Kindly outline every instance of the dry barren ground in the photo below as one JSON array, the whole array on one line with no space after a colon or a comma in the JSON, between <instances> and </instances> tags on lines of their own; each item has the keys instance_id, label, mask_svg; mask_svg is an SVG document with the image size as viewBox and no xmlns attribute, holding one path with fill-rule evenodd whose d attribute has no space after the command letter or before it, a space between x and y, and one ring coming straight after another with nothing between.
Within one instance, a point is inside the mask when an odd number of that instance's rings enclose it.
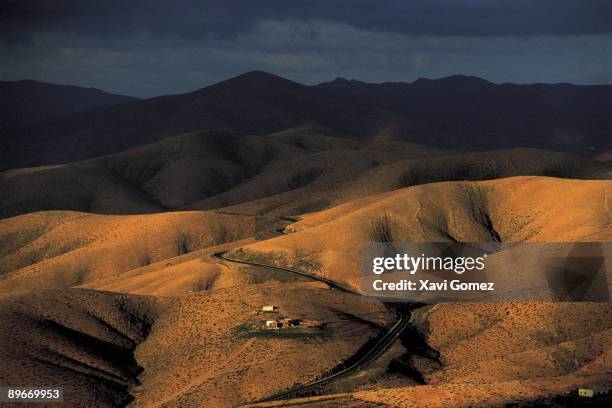
<instances>
[{"instance_id":1,"label":"dry barren ground","mask_svg":"<svg viewBox=\"0 0 612 408\"><path fill-rule=\"evenodd\" d=\"M289 234L267 239L257 238L259 217L226 212L196 211L124 216L55 211L34 213L1 220L0 324L3 328L0 341L10 355L0 371L3 380L23 385L37 379L65 384L67 401L76 405L116 406L132 400L132 406L233 406L252 402L298 384L308 382L332 371L393 322L396 316L384 306L278 270L230 263L211 257L216 252L229 250L228 256L278 264L326 277L356 289L358 245L375 240L380 229L397 241L611 241L609 201L610 180L570 180L545 177L520 177L478 182L446 182L409 187L348 202L323 211L300 215L300 221L286 227ZM454 406L495 405L548 398L580 385L609 385L612 321L610 303L509 303L475 304L463 303L421 308L413 328L405 332L387 360L390 372L370 383L345 387L346 393L294 402L298 406ZM312 330L288 332L260 330L267 316L256 312L265 303L279 306L276 316L312 321Z\"/></svg>"}]
</instances>

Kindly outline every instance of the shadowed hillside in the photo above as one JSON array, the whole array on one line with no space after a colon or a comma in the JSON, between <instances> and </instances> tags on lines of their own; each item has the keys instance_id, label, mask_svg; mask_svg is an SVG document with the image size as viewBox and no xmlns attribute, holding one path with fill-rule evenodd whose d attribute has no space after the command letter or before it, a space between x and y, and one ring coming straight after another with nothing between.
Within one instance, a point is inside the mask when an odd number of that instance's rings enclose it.
<instances>
[{"instance_id":1,"label":"shadowed hillside","mask_svg":"<svg viewBox=\"0 0 612 408\"><path fill-rule=\"evenodd\" d=\"M134 355L135 348L148 334L159 305L153 298L132 296L76 289L58 291L49 290L17 296L0 297L0 346L5 354L0 365L0 383L27 386L55 385L63 387L64 406L122 406L132 400L127 388L137 385L137 377L142 370Z\"/></svg>"},{"instance_id":2,"label":"shadowed hillside","mask_svg":"<svg viewBox=\"0 0 612 408\"><path fill-rule=\"evenodd\" d=\"M332 150L300 157L280 163L273 163L251 179L225 192L204 200L188 205L186 209L208 209L229 206L231 211L261 214L298 214L320 210L362 197L412 186L442 181L484 180L525 175L547 176L564 178L608 180L612 174L612 165L563 153L533 149L513 149L472 153L445 154L433 152L422 159L417 146L395 142L388 142L368 150ZM301 185L299 189L283 189L295 174L307 175L307 169L319 169L319 174Z\"/></svg>"},{"instance_id":3,"label":"shadowed hillside","mask_svg":"<svg viewBox=\"0 0 612 408\"><path fill-rule=\"evenodd\" d=\"M355 97L359 100L401 114L407 114L431 126L438 126L451 134L462 136L455 142L462 146L491 148L510 147L536 147L559 150L564 150L591 155L611 148L610 135L612 131L612 121L608 107L612 104L612 86L605 85L580 86L568 84L532 84L528 85L504 84L495 84L479 78L458 75L435 80L420 79L412 83L388 83L372 84L353 80L337 79L317 86L322 89L342 95Z\"/></svg>"},{"instance_id":4,"label":"shadowed hillside","mask_svg":"<svg viewBox=\"0 0 612 408\"><path fill-rule=\"evenodd\" d=\"M158 97L126 104L66 115L41 122L12 134L8 138L8 160L0 165L0 169L68 162L116 152L151 143L166 137L200 129L261 135L300 125L320 125L361 138L401 138L405 140L415 140L421 135L427 135L431 140L442 133L407 117L363 104L354 103L352 98L339 96L262 72L251 72L190 93ZM19 149L10 143L20 142Z\"/></svg>"},{"instance_id":5,"label":"shadowed hillside","mask_svg":"<svg viewBox=\"0 0 612 408\"><path fill-rule=\"evenodd\" d=\"M610 86L575 86L566 84L546 85L498 85L476 78L458 76L435 80L419 80L411 84L389 83L376 85L344 80L338 80L313 87L306 86L263 72L255 71L189 93L159 97L54 117L8 133L4 141L6 160L0 165L0 169L64 163L117 152L148 144L164 138L191 131L206 130L262 135L297 126L312 125L323 126L353 138L372 140L401 140L432 145L442 148L489 149L516 147L538 147L590 155L610 149L609 136L612 127L606 107L612 104L612 92Z\"/></svg>"},{"instance_id":6,"label":"shadowed hillside","mask_svg":"<svg viewBox=\"0 0 612 408\"><path fill-rule=\"evenodd\" d=\"M372 143L328 136L328 131L305 127L292 129L277 135L263 136L249 136L220 132L196 132L166 139L143 147L108 156L65 165L18 169L0 173L0 192L6 199L0 206L0 215L4 217L26 212L58 209L120 214L143 213L179 208L219 194L253 179L260 174L273 174L272 179L260 188L256 196L243 189L241 201L300 188L323 175L320 157L328 152L332 155L353 155L354 166L365 168L409 157L422 157L439 154L439 150L407 143ZM351 177L347 161L333 165L345 173L344 178ZM291 167L287 173L278 173L278 167ZM273 173L265 173L270 168Z\"/></svg>"},{"instance_id":7,"label":"shadowed hillside","mask_svg":"<svg viewBox=\"0 0 612 408\"><path fill-rule=\"evenodd\" d=\"M76 86L51 84L32 80L23 80L19 81L0 81L0 130L8 134L9 129L14 129L56 116L80 111L138 100L138 98L112 94L93 88L85 88Z\"/></svg>"},{"instance_id":8,"label":"shadowed hillside","mask_svg":"<svg viewBox=\"0 0 612 408\"><path fill-rule=\"evenodd\" d=\"M612 173L612 164L555 152L532 149L519 149L472 153L456 153L400 141L373 142L343 138L329 130L310 127L299 127L264 136L247 136L217 132L196 132L165 139L146 146L107 156L64 165L17 169L0 173L0 194L5 198L0 205L0 217L7 217L29 212L48 210L69 210L109 214L138 214L177 209L214 209L231 206L235 212L279 215L315 211L357 198L409 186L447 180L479 180L522 175L535 175L587 179L607 179Z\"/></svg>"},{"instance_id":9,"label":"shadowed hillside","mask_svg":"<svg viewBox=\"0 0 612 408\"><path fill-rule=\"evenodd\" d=\"M12 170L0 173L0 190L7 199L3 204L0 214L8 216L26 212L57 209L120 214L148 213L178 207L226 190L256 173L280 152L272 146L268 146L259 139L230 134L200 132L168 139L137 149L110 156L64 165Z\"/></svg>"}]
</instances>

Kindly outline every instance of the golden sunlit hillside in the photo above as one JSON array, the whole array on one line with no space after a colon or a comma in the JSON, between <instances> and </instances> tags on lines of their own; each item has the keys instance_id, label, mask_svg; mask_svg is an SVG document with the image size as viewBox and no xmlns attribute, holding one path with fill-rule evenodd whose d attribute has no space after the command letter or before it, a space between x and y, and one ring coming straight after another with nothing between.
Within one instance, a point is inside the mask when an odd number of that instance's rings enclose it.
<instances>
[{"instance_id":1,"label":"golden sunlit hillside","mask_svg":"<svg viewBox=\"0 0 612 408\"><path fill-rule=\"evenodd\" d=\"M489 242L498 241L521 242L608 242L612 237L612 216L608 204L612 190L612 181L582 181L541 177L516 177L482 182L450 182L436 183L407 188L346 203L327 210L302 216L300 221L287 227L290 234L245 246L231 251L228 256L243 259L263 259L279 265L294 265L305 259L309 262L308 271L352 286L359 273L358 253L363 243L384 241L409 242Z\"/></svg>"},{"instance_id":2,"label":"golden sunlit hillside","mask_svg":"<svg viewBox=\"0 0 612 408\"><path fill-rule=\"evenodd\" d=\"M197 250L252 236L255 227L251 218L203 212L182 212L147 215L120 216L100 215L72 212L39 212L1 220L0 239L4 242L1 261L0 293L5 292L13 293L27 290L72 287L99 279L117 276L129 270Z\"/></svg>"}]
</instances>

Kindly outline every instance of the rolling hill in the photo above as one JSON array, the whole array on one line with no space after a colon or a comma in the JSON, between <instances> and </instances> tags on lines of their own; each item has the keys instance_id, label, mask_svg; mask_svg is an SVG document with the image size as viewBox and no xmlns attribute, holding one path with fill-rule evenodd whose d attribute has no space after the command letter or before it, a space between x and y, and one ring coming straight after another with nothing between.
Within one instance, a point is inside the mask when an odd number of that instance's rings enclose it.
<instances>
[{"instance_id":1,"label":"rolling hill","mask_svg":"<svg viewBox=\"0 0 612 408\"><path fill-rule=\"evenodd\" d=\"M11 170L0 174L0 189L6 198L0 212L4 217L26 212L57 209L120 214L133 214L158 212L168 208L174 208L219 192L239 183L265 165L274 151L256 139L220 133L211 134L199 132L165 140L137 149L110 156L64 165Z\"/></svg>"},{"instance_id":2,"label":"rolling hill","mask_svg":"<svg viewBox=\"0 0 612 408\"><path fill-rule=\"evenodd\" d=\"M358 289L360 249L363 243L375 241L381 229L385 231L385 241L406 242L608 242L612 237L612 215L608 206L612 183L608 180L572 180L543 177L512 177L478 182L447 182L426 184L354 200L320 212L304 215L300 221L287 227L290 234L245 246L231 251L228 256L244 259L256 259L283 265L294 265L305 261L309 273L315 273Z\"/></svg>"},{"instance_id":3,"label":"rolling hill","mask_svg":"<svg viewBox=\"0 0 612 408\"><path fill-rule=\"evenodd\" d=\"M15 329L2 331L0 342L7 351L30 350L22 365L13 359L0 376L23 382L38 371L46 378L61 378L78 402L115 404L133 399L133 406L185 406L206 402L213 407L244 404L316 378L347 360L394 318L379 302L363 302L359 296L327 288L324 284L289 278L269 269L235 265L209 257L213 252L230 250L229 256L285 265L326 276L353 288L359 244L372 239L372 224L383 219L390 235L396 240L525 241L609 241L612 231L607 202L611 186L610 180L572 180L543 177L514 177L485 181L428 183L353 200L323 211L302 215L302 220L285 228L290 234L254 242L257 217L203 212L184 212L122 216L98 215L70 212L38 212L0 220L3 276L0 280L0 325ZM338 397L366 405L388 402L407 407L417 399L429 403L424 395L436 391L431 407L452 397L455 404L527 402L560 394L579 385L606 385L610 372L605 362L610 350L610 304L584 303L497 303L445 304L419 310L412 329L402 333L400 355L393 359L385 384L393 384L393 376L427 384L407 387L401 380L399 388L360 388ZM262 317L255 310L268 302L279 306L283 314L327 323L315 337L280 337L256 331ZM268 381L266 372L283 372L279 381ZM121 361L107 358L100 350L112 349Z\"/></svg>"},{"instance_id":4,"label":"rolling hill","mask_svg":"<svg viewBox=\"0 0 612 408\"><path fill-rule=\"evenodd\" d=\"M252 259L285 266L306 268L305 272L318 274L360 291L356 282L359 275L359 250L362 243L372 241L379 228L384 228L388 236L399 242L496 242L608 242L612 233L612 219L607 204L612 186L611 181L571 180L542 177L513 177L488 181L431 183L349 201L326 210L302 216L300 221L285 228L290 234L254 242L263 218L246 214L201 212L197 211L125 216L94 215L72 212L38 212L2 220L0 238L3 243L1 290L20 291L46 287L62 288L81 285L91 288L125 291L138 294L181 293L199 287L215 288L260 281L256 274L249 273L240 278L230 269L207 257L223 245L231 258Z\"/></svg>"},{"instance_id":5,"label":"rolling hill","mask_svg":"<svg viewBox=\"0 0 612 408\"><path fill-rule=\"evenodd\" d=\"M394 362L395 375L417 374L422 377L422 384L393 386L381 383L359 390L306 398L248 405L252 407L268 407L297 406L301 407L344 406L358 407L389 406L406 408L419 407L432 408L478 406L506 406L510 405L572 407L580 401L567 397L567 393L579 387L611 387L611 370L608 363L612 348L611 308L609 303L446 303L419 309L414 325L418 333L402 338L407 353Z\"/></svg>"},{"instance_id":6,"label":"rolling hill","mask_svg":"<svg viewBox=\"0 0 612 408\"><path fill-rule=\"evenodd\" d=\"M188 205L184 209L210 209L225 207L230 211L241 213L275 215L298 214L320 210L363 197L406 187L442 181L484 180L525 175L547 176L580 179L597 179L608 180L612 173L611 165L559 152L531 149L511 149L470 153L455 153L433 152L423 159L413 152L414 146L403 146L401 142L388 142L389 153L377 152L375 148L357 151L333 150L301 157L281 163L272 163L259 174L228 191ZM299 188L286 191L278 187L287 185L286 180L296 173L296 169L318 169L321 174Z\"/></svg>"},{"instance_id":7,"label":"rolling hill","mask_svg":"<svg viewBox=\"0 0 612 408\"><path fill-rule=\"evenodd\" d=\"M269 283L193 292L178 298L160 298L81 289L46 290L18 295L0 295L0 347L9 354L0 367L0 381L9 384L37 384L36 380L51 384L60 384L64 389L64 404L72 406L122 406L131 401L132 406L162 407L205 406L233 406L259 399L293 385L311 380L341 364L369 340L379 334L393 317L382 305L365 304L354 295L332 291L316 283ZM294 319L313 320L315 325L310 331L287 333L261 330L262 320L270 317L256 312L261 306L271 302L279 308L271 317L289 316ZM265 373L275 371L280 376L271 382Z\"/></svg>"},{"instance_id":8,"label":"rolling hill","mask_svg":"<svg viewBox=\"0 0 612 408\"><path fill-rule=\"evenodd\" d=\"M298 127L263 136L247 136L217 132L195 132L164 139L158 142L112 155L69 164L10 170L0 173L0 194L5 198L0 204L0 217L8 217L30 212L49 210L68 210L109 214L142 214L176 209L207 210L232 206L231 211L251 214L284 215L318 210L357 198L409 186L447 180L479 180L522 175L539 175L585 179L608 179L612 173L612 164L557 152L532 149L514 149L473 153L451 152L401 141L372 142L339 137L331 130L312 127Z\"/></svg>"},{"instance_id":9,"label":"rolling hill","mask_svg":"<svg viewBox=\"0 0 612 408\"><path fill-rule=\"evenodd\" d=\"M329 371L358 351L361 346L381 332L394 316L381 305L365 305L358 296L334 291L315 283L270 283L188 294L174 301L171 307L153 324L150 336L135 350L136 359L145 371L138 377L142 385L132 390L136 397L133 407L237 406L257 400L294 385L310 381ZM315 319L319 325L309 332L297 333L269 332L261 329L262 319L287 316L299 319ZM261 306L269 303L278 305L278 312L271 315L256 313ZM275 373L274 380L270 380L268 373Z\"/></svg>"},{"instance_id":10,"label":"rolling hill","mask_svg":"<svg viewBox=\"0 0 612 408\"><path fill-rule=\"evenodd\" d=\"M372 144L368 142L327 136L327 131L307 127L288 130L281 135L259 136L245 136L220 132L196 132L170 138L142 147L104 157L69 164L10 170L0 173L0 193L6 198L0 205L0 218L40 210L70 210L117 214L147 213L185 207L232 189L250 181L269 178L266 184L262 183L256 194L246 188L239 188L240 199L220 198L221 203L217 207L223 206L222 200L234 203L297 189L321 176L328 179L331 175L319 174L326 156L350 155L353 159L336 164L344 179L351 176L350 171L362 171L377 163L386 163L408 157L418 158L441 153L436 149L405 143L390 143ZM283 166L289 170L279 173L278 168Z\"/></svg>"},{"instance_id":11,"label":"rolling hill","mask_svg":"<svg viewBox=\"0 0 612 408\"><path fill-rule=\"evenodd\" d=\"M222 244L254 235L254 219L202 212L181 212L146 215L118 216L95 215L75 212L38 212L11 218L1 221L0 236L0 292L12 293L45 288L65 288L84 284L95 280L119 275L123 272L200 249Z\"/></svg>"},{"instance_id":12,"label":"rolling hill","mask_svg":"<svg viewBox=\"0 0 612 408\"><path fill-rule=\"evenodd\" d=\"M427 407L504 406L515 404L530 406L576 406L576 401L567 398L567 393L579 387L611 387L611 369L608 363L612 349L611 307L609 303L448 303L425 308L419 312L415 325L431 352L430 356L418 355L407 338L404 343L408 351L398 364L403 370L420 372L426 384L408 387L385 387L359 391L338 397L351 398L355 404L382 404L400 407ZM309 406L305 400L303 406Z\"/></svg>"}]
</instances>

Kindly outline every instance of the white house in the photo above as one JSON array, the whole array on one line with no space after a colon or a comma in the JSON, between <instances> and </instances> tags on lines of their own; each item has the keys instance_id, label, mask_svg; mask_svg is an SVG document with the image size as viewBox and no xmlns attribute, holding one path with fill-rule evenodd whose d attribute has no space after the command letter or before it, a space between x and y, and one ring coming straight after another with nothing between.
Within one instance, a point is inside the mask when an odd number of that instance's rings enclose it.
<instances>
[{"instance_id":1,"label":"white house","mask_svg":"<svg viewBox=\"0 0 612 408\"><path fill-rule=\"evenodd\" d=\"M280 327L280 323L275 320L267 320L266 319L265 324L266 329L277 329Z\"/></svg>"}]
</instances>

